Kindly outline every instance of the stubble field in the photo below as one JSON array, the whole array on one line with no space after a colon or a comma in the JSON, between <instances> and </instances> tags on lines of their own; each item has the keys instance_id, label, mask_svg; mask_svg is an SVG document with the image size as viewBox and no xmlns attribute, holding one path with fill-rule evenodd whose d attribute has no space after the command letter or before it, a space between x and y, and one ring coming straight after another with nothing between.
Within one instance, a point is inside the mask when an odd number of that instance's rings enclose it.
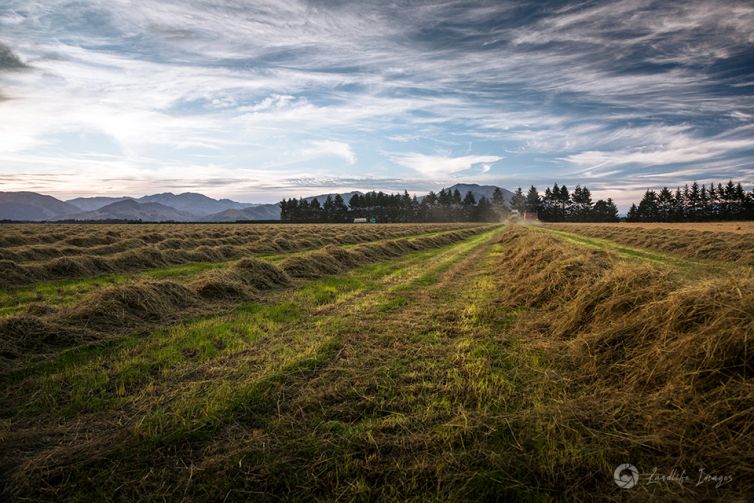
<instances>
[{"instance_id":1,"label":"stubble field","mask_svg":"<svg viewBox=\"0 0 754 503\"><path fill-rule=\"evenodd\" d=\"M754 492L754 359L754 234L703 229L647 228L637 226L422 224L360 225L238 225L8 225L0 227L0 492L6 501L121 501L438 500L661 499L672 500L745 499ZM621 462L634 464L642 475L632 489L618 488L612 473ZM684 469L690 481L652 480L653 468L658 476Z\"/></svg>"}]
</instances>

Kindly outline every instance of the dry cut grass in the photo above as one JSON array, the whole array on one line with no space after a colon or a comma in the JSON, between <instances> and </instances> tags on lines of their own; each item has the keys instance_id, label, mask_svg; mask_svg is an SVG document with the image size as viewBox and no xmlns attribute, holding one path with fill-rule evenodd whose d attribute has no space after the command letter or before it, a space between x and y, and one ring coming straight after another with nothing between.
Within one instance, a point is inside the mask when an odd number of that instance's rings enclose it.
<instances>
[{"instance_id":1,"label":"dry cut grass","mask_svg":"<svg viewBox=\"0 0 754 503\"><path fill-rule=\"evenodd\" d=\"M479 224L388 224L364 226L319 224L305 225L208 225L194 224L172 225L122 225L108 226L96 224L66 225L41 224L3 225L4 234L0 237L0 284L7 286L19 286L44 281L98 276L104 274L123 273L196 262L220 262L242 257L313 249L328 245L348 245L387 239L394 239L422 233L444 232L477 226Z\"/></svg>"},{"instance_id":2,"label":"dry cut grass","mask_svg":"<svg viewBox=\"0 0 754 503\"><path fill-rule=\"evenodd\" d=\"M31 312L0 318L0 369L11 367L34 356L43 357L60 349L131 332L151 326L170 323L179 319L222 310L241 302L256 300L263 291L291 285L291 278L311 279L342 272L352 267L397 257L413 251L430 249L460 241L489 228L478 226L432 236L386 240L345 249L330 246L318 251L291 256L278 264L250 257L240 260L225 270L212 270L199 274L186 285L168 280L154 280L140 281L98 289L74 305L63 308L33 306Z\"/></svg>"},{"instance_id":3,"label":"dry cut grass","mask_svg":"<svg viewBox=\"0 0 754 503\"><path fill-rule=\"evenodd\" d=\"M641 226L622 224L607 225L593 224L546 224L547 228L569 232L593 238L604 239L631 246L640 247L663 252L672 253L691 258L729 262L747 266L754 266L754 233L715 232L704 230L691 230L687 228L669 228L662 226Z\"/></svg>"},{"instance_id":4,"label":"dry cut grass","mask_svg":"<svg viewBox=\"0 0 754 503\"><path fill-rule=\"evenodd\" d=\"M754 233L754 221L727 221L723 222L634 222L575 224L576 225L585 225L607 227L619 227L657 229L686 230L690 230L710 232L727 232L745 234L749 234Z\"/></svg>"},{"instance_id":5,"label":"dry cut grass","mask_svg":"<svg viewBox=\"0 0 754 503\"><path fill-rule=\"evenodd\" d=\"M271 261L244 259L228 269L204 272L185 282L140 282L125 289L104 289L68 310L55 309L13 318L19 327L57 324L64 329L88 325L91 337L112 337L119 329L151 335L130 338L129 345L59 354L46 363L7 373L0 394L4 458L0 458L0 491L15 499L223 500L424 501L747 500L754 491L754 359L754 279L745 267L691 276L671 268L573 244L550 234L515 225L502 231L463 230L434 236L383 241L343 248L332 246ZM631 492L616 487L611 477L617 463L634 463L645 477ZM155 326L183 317L198 305L239 308L149 332ZM646 484L653 466L661 473L685 469L693 480L687 484ZM698 468L734 478L729 484L694 486ZM71 333L61 344L78 344L79 333ZM249 294L260 302L240 304Z\"/></svg>"},{"instance_id":6,"label":"dry cut grass","mask_svg":"<svg viewBox=\"0 0 754 503\"><path fill-rule=\"evenodd\" d=\"M736 483L716 494L740 497L754 493L754 364L754 283L751 275L689 279L649 264L620 260L605 251L588 250L521 227L508 229L501 240L505 247L498 266L507 273L501 303L509 309L525 310L514 327L529 348L536 348L551 359L553 372L543 374L540 388L546 398L543 407L529 411L521 419L546 432L561 454L571 446L573 459L558 471L563 480L572 479L574 485L589 484L594 462L583 454L590 451L623 455L624 459L637 464L646 474L655 466L665 473L676 467L687 468L694 478L698 468L734 476ZM688 486L675 494L679 500L694 496ZM547 461L530 459L530 466L548 467Z\"/></svg>"}]
</instances>

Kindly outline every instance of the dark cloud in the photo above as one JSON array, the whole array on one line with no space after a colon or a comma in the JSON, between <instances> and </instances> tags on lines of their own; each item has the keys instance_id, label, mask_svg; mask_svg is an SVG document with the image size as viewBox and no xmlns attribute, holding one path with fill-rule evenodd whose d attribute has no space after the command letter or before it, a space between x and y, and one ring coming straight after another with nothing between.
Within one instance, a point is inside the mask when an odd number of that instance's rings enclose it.
<instances>
[{"instance_id":1,"label":"dark cloud","mask_svg":"<svg viewBox=\"0 0 754 503\"><path fill-rule=\"evenodd\" d=\"M9 47L1 43L0 44L0 73L15 71L24 70L29 68ZM12 98L4 94L0 89L0 103L10 100Z\"/></svg>"},{"instance_id":2,"label":"dark cloud","mask_svg":"<svg viewBox=\"0 0 754 503\"><path fill-rule=\"evenodd\" d=\"M0 71L8 71L21 70L29 68L11 49L0 42Z\"/></svg>"}]
</instances>

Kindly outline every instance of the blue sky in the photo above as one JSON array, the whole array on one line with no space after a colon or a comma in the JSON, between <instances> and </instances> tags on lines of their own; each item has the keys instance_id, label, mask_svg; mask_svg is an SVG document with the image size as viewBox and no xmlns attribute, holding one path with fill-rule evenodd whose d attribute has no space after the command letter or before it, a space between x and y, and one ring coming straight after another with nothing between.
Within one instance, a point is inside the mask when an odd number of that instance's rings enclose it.
<instances>
[{"instance_id":1,"label":"blue sky","mask_svg":"<svg viewBox=\"0 0 754 503\"><path fill-rule=\"evenodd\" d=\"M403 190L421 193L458 182L493 183L510 189L534 184L542 190L553 182L588 185L597 197L613 196L624 207L648 188L731 178L754 185L754 3L719 1L514 2L426 1L269 1L153 0L63 1L3 0L0 13L0 190L32 190L62 197L193 191L250 202L273 202L281 197L360 189Z\"/></svg>"}]
</instances>

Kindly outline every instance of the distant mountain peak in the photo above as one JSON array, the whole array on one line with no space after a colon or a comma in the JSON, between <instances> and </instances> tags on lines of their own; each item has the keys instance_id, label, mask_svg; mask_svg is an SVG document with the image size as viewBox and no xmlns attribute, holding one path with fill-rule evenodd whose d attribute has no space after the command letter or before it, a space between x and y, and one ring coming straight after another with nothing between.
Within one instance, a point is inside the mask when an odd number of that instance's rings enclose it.
<instances>
[{"instance_id":1,"label":"distant mountain peak","mask_svg":"<svg viewBox=\"0 0 754 503\"><path fill-rule=\"evenodd\" d=\"M195 216L190 213L181 211L169 206L154 202L148 202L142 203L132 199L125 199L104 206L96 210L78 213L71 215L66 215L61 219L86 220L131 220L154 221L187 221L196 220Z\"/></svg>"},{"instance_id":2,"label":"distant mountain peak","mask_svg":"<svg viewBox=\"0 0 754 503\"><path fill-rule=\"evenodd\" d=\"M60 215L68 215L78 212L79 208L73 205L59 200L51 196L28 191L21 191L17 192L0 192L0 219L11 220L44 220L54 218Z\"/></svg>"},{"instance_id":3,"label":"distant mountain peak","mask_svg":"<svg viewBox=\"0 0 754 503\"><path fill-rule=\"evenodd\" d=\"M241 203L227 199L217 200L200 193L186 192L177 195L171 192L144 196L138 199L139 202L155 202L170 206L176 209L194 214L197 220L229 209L243 209L254 205L247 203Z\"/></svg>"}]
</instances>

